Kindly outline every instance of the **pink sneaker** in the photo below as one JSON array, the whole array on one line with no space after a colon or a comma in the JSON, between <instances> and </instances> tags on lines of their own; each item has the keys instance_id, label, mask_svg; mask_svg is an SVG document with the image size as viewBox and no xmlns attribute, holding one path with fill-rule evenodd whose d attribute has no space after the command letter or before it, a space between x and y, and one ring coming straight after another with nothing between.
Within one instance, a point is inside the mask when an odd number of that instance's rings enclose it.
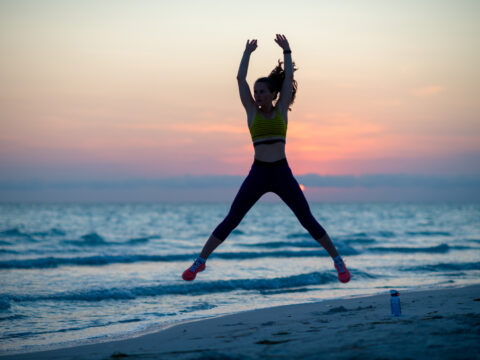
<instances>
[{"instance_id":1,"label":"pink sneaker","mask_svg":"<svg viewBox=\"0 0 480 360\"><path fill-rule=\"evenodd\" d=\"M182 276L183 280L187 281L191 281L195 279L197 273L205 270L206 266L204 262L203 264L200 260L196 259L192 266L183 272Z\"/></svg>"},{"instance_id":2,"label":"pink sneaker","mask_svg":"<svg viewBox=\"0 0 480 360\"><path fill-rule=\"evenodd\" d=\"M339 263L334 262L335 267L338 273L338 277L340 282L345 283L349 282L351 277L350 273L345 264L343 260Z\"/></svg>"}]
</instances>

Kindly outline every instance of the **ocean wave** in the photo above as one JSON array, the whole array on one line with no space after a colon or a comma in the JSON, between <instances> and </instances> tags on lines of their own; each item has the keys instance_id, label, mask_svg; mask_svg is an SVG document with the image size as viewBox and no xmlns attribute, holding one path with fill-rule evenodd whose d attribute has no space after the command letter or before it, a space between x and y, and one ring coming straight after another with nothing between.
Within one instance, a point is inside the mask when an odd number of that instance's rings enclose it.
<instances>
[{"instance_id":1,"label":"ocean wave","mask_svg":"<svg viewBox=\"0 0 480 360\"><path fill-rule=\"evenodd\" d=\"M180 313L185 313L192 312L196 311L207 310L217 307L216 305L211 304L207 302L201 302L200 304L196 304L185 308L186 309L181 310Z\"/></svg>"},{"instance_id":2,"label":"ocean wave","mask_svg":"<svg viewBox=\"0 0 480 360\"><path fill-rule=\"evenodd\" d=\"M275 257L285 258L306 257L325 257L330 255L324 250L322 249L320 250L291 251L287 250L270 251L258 252L245 252L215 253L210 256L211 258L234 259L247 259ZM346 247L344 248L340 247L344 255L357 255L358 251L350 247Z\"/></svg>"},{"instance_id":3,"label":"ocean wave","mask_svg":"<svg viewBox=\"0 0 480 360\"><path fill-rule=\"evenodd\" d=\"M96 232L92 232L81 236L81 241L82 241L87 244L97 245L98 244L105 244L106 242L104 238L97 233Z\"/></svg>"},{"instance_id":4,"label":"ocean wave","mask_svg":"<svg viewBox=\"0 0 480 360\"><path fill-rule=\"evenodd\" d=\"M16 227L15 228L11 228L0 232L0 236L11 237L17 237L28 236L28 235L24 233Z\"/></svg>"},{"instance_id":5,"label":"ocean wave","mask_svg":"<svg viewBox=\"0 0 480 360\"><path fill-rule=\"evenodd\" d=\"M380 230L378 231L373 231L368 233L364 232L355 233L351 234L347 234L338 236L340 238L370 238L375 237L392 238L397 236L394 232L385 230Z\"/></svg>"},{"instance_id":6,"label":"ocean wave","mask_svg":"<svg viewBox=\"0 0 480 360\"><path fill-rule=\"evenodd\" d=\"M353 243L362 244L368 244L376 242L376 238L393 238L397 236L394 232L390 231L382 230L377 231L373 231L368 233L364 232L335 236L333 240L336 241L340 241L349 244Z\"/></svg>"},{"instance_id":7,"label":"ocean wave","mask_svg":"<svg viewBox=\"0 0 480 360\"><path fill-rule=\"evenodd\" d=\"M0 299L0 311L8 310L9 309L11 305L10 304L9 297L7 296L1 296Z\"/></svg>"},{"instance_id":8,"label":"ocean wave","mask_svg":"<svg viewBox=\"0 0 480 360\"><path fill-rule=\"evenodd\" d=\"M117 263L132 263L146 261L173 261L186 260L192 258L192 255L188 256L180 255L172 255L168 256L154 255L94 255L96 256L78 257L47 257L26 259L10 260L0 261L0 269L27 269L50 268L66 265L92 266L105 265Z\"/></svg>"},{"instance_id":9,"label":"ocean wave","mask_svg":"<svg viewBox=\"0 0 480 360\"><path fill-rule=\"evenodd\" d=\"M66 240L62 242L68 244L69 244L81 247L110 246L132 244L130 245L144 244L148 242L152 239L157 239L162 237L158 235L156 235L130 239L125 242L119 241L106 241L102 236L95 232L84 235L81 236L81 240Z\"/></svg>"},{"instance_id":10,"label":"ocean wave","mask_svg":"<svg viewBox=\"0 0 480 360\"><path fill-rule=\"evenodd\" d=\"M394 232L385 230L379 230L381 231L372 232L370 235L379 237L390 238L396 237L396 235Z\"/></svg>"},{"instance_id":11,"label":"ocean wave","mask_svg":"<svg viewBox=\"0 0 480 360\"><path fill-rule=\"evenodd\" d=\"M148 242L151 238L152 237L144 237L140 238L136 238L130 239L127 241L127 243L132 244L144 244Z\"/></svg>"},{"instance_id":12,"label":"ocean wave","mask_svg":"<svg viewBox=\"0 0 480 360\"><path fill-rule=\"evenodd\" d=\"M101 245L102 246L110 244L101 236L95 232L87 234L80 236L81 240L67 240L63 241L63 243L70 244L78 246L97 246Z\"/></svg>"},{"instance_id":13,"label":"ocean wave","mask_svg":"<svg viewBox=\"0 0 480 360\"><path fill-rule=\"evenodd\" d=\"M368 237L361 237L357 238L353 237L343 238L339 237L341 238L337 238L333 239L333 241L336 245L337 243L337 241L342 242L348 244L369 244L374 243L377 241L375 239Z\"/></svg>"},{"instance_id":14,"label":"ocean wave","mask_svg":"<svg viewBox=\"0 0 480 360\"><path fill-rule=\"evenodd\" d=\"M371 241L371 240L375 241L371 236L388 237L393 237L397 236L392 232L388 231L380 231L376 232L372 232L371 234L364 233L366 232L356 233L343 235L331 236L335 240L346 241L344 240L362 241L361 239L365 239L364 241ZM301 232L299 233L291 233L287 235L287 239L294 239L303 238L312 239L311 235L307 232Z\"/></svg>"},{"instance_id":15,"label":"ocean wave","mask_svg":"<svg viewBox=\"0 0 480 360\"><path fill-rule=\"evenodd\" d=\"M452 247L446 244L438 244L440 245L429 247L374 247L368 248L368 251L377 252L388 252L409 253L445 253L452 249L468 249L471 247L464 247L458 246Z\"/></svg>"},{"instance_id":16,"label":"ocean wave","mask_svg":"<svg viewBox=\"0 0 480 360\"><path fill-rule=\"evenodd\" d=\"M3 237L25 238L33 241L37 241L32 237L45 237L64 236L67 234L63 230L56 228L52 228L46 231L38 231L28 232L20 230L17 226L16 228L11 228L0 232L0 236Z\"/></svg>"},{"instance_id":17,"label":"ocean wave","mask_svg":"<svg viewBox=\"0 0 480 360\"><path fill-rule=\"evenodd\" d=\"M423 271L434 272L453 271L476 270L480 270L480 262L468 262L464 263L442 263L422 265L413 267L403 267L399 269L406 271Z\"/></svg>"},{"instance_id":18,"label":"ocean wave","mask_svg":"<svg viewBox=\"0 0 480 360\"><path fill-rule=\"evenodd\" d=\"M29 235L44 237L60 236L64 236L67 234L63 230L55 228L52 228L47 231L34 232Z\"/></svg>"},{"instance_id":19,"label":"ocean wave","mask_svg":"<svg viewBox=\"0 0 480 360\"><path fill-rule=\"evenodd\" d=\"M18 254L18 252L14 250L6 249L0 249L0 254Z\"/></svg>"},{"instance_id":20,"label":"ocean wave","mask_svg":"<svg viewBox=\"0 0 480 360\"><path fill-rule=\"evenodd\" d=\"M95 232L91 233L81 236L82 242L87 245L103 245L107 243L103 237L99 235Z\"/></svg>"},{"instance_id":21,"label":"ocean wave","mask_svg":"<svg viewBox=\"0 0 480 360\"><path fill-rule=\"evenodd\" d=\"M0 237L3 240L10 238L14 238L17 242L20 238L22 240L26 240L30 242L36 242L37 240L31 237L30 234L21 231L19 228L15 227L16 228L11 228L0 232Z\"/></svg>"},{"instance_id":22,"label":"ocean wave","mask_svg":"<svg viewBox=\"0 0 480 360\"><path fill-rule=\"evenodd\" d=\"M345 235L343 236L350 237L366 237L370 236L368 234L364 232L359 232L361 233L356 233Z\"/></svg>"},{"instance_id":23,"label":"ocean wave","mask_svg":"<svg viewBox=\"0 0 480 360\"><path fill-rule=\"evenodd\" d=\"M258 248L276 249L281 248L308 248L317 249L312 251L318 251L320 246L314 239L310 237L309 241L279 241L265 242L250 244L239 244L240 246ZM340 252L345 255L353 255L358 254L358 251L343 242L345 241L340 242L334 241L335 244L339 251ZM282 252L277 252L280 254Z\"/></svg>"},{"instance_id":24,"label":"ocean wave","mask_svg":"<svg viewBox=\"0 0 480 360\"><path fill-rule=\"evenodd\" d=\"M148 242L152 239L157 239L162 237L157 235L134 238L128 240L124 242L114 242L106 241L104 237L95 232L93 232L81 236L79 240L62 240L61 243L84 247L106 246L115 245L122 245L129 244L133 245L140 244L144 244ZM0 245L14 245L8 238L14 238L18 241L19 238L33 242L39 242L35 237L39 238L52 237L63 237L67 235L65 231L57 228L52 228L46 231L41 231L27 232L21 231L17 226L0 232Z\"/></svg>"},{"instance_id":25,"label":"ocean wave","mask_svg":"<svg viewBox=\"0 0 480 360\"><path fill-rule=\"evenodd\" d=\"M128 319L103 323L92 323L88 325L68 328L63 328L56 330L35 331L29 332L7 333L6 335L0 338L1 339L24 338L28 338L37 335L53 334L70 332L82 330L99 327L105 327L109 326L123 323L136 322L143 321L139 318L131 318L133 319Z\"/></svg>"},{"instance_id":26,"label":"ocean wave","mask_svg":"<svg viewBox=\"0 0 480 360\"><path fill-rule=\"evenodd\" d=\"M310 234L305 232L300 232L302 233L292 233L287 235L287 238L290 239L303 238L307 238L311 239L311 235Z\"/></svg>"},{"instance_id":27,"label":"ocean wave","mask_svg":"<svg viewBox=\"0 0 480 360\"><path fill-rule=\"evenodd\" d=\"M198 254L193 254L150 255L145 254L123 255L99 255L83 257L49 257L22 259L8 260L0 261L0 269L29 269L52 268L66 265L89 266L95 266L119 263L154 262L168 262L192 260L196 258ZM329 255L323 250L299 251L288 251L283 251L245 252L216 253L212 254L210 258L233 259L249 259L275 257L287 258L304 257L325 257ZM355 249L350 248L341 253L345 255L354 255L358 253Z\"/></svg>"},{"instance_id":28,"label":"ocean wave","mask_svg":"<svg viewBox=\"0 0 480 360\"><path fill-rule=\"evenodd\" d=\"M260 290L260 293L266 295L286 294L293 293L303 292L307 292L311 290L310 289L305 287L298 287L290 289L286 289L276 290L278 289L270 290Z\"/></svg>"},{"instance_id":29,"label":"ocean wave","mask_svg":"<svg viewBox=\"0 0 480 360\"><path fill-rule=\"evenodd\" d=\"M310 241L300 242L288 242L284 241L266 242L250 244L239 244L237 245L248 247L274 248L288 247L309 248L316 248L319 246L317 242L312 239Z\"/></svg>"},{"instance_id":30,"label":"ocean wave","mask_svg":"<svg viewBox=\"0 0 480 360\"><path fill-rule=\"evenodd\" d=\"M407 235L416 236L452 236L452 234L448 232L440 231L416 231L412 232L406 232Z\"/></svg>"},{"instance_id":31,"label":"ocean wave","mask_svg":"<svg viewBox=\"0 0 480 360\"><path fill-rule=\"evenodd\" d=\"M4 321L8 321L22 319L27 318L27 316L18 314L14 315L4 317L0 317L0 322Z\"/></svg>"},{"instance_id":32,"label":"ocean wave","mask_svg":"<svg viewBox=\"0 0 480 360\"><path fill-rule=\"evenodd\" d=\"M152 286L142 286L130 288L106 288L90 289L68 292L40 295L25 294L21 295L3 295L16 302L35 301L51 300L60 301L91 301L93 302L105 300L128 300L135 299L139 297L152 297L170 295L197 295L227 292L242 290L251 291L258 291L288 289L292 288L326 284L338 281L337 275L332 272L325 273L315 272L310 273L290 276L267 279L243 279L208 281L197 281L193 283L188 283L160 284ZM365 273L359 272L355 272L356 278L364 277Z\"/></svg>"},{"instance_id":33,"label":"ocean wave","mask_svg":"<svg viewBox=\"0 0 480 360\"><path fill-rule=\"evenodd\" d=\"M162 236L157 234L158 235L153 235L136 238L129 239L126 243L131 244L144 244L154 239L162 239ZM125 244L125 242L118 242L114 244Z\"/></svg>"}]
</instances>

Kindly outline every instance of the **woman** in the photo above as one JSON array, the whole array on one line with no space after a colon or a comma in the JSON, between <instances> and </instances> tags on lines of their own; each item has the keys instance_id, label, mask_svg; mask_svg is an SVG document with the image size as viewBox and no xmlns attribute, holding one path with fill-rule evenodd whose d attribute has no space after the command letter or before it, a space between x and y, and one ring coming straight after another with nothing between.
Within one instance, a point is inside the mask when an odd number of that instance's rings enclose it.
<instances>
[{"instance_id":1,"label":"woman","mask_svg":"<svg viewBox=\"0 0 480 360\"><path fill-rule=\"evenodd\" d=\"M259 198L267 192L274 192L288 205L311 236L322 245L333 259L340 281L345 283L350 280L350 274L343 261L325 230L315 219L311 213L309 206L298 183L294 178L286 159L285 148L289 106L293 103L296 92L296 82L293 77L294 68L289 43L284 35L277 34L275 41L283 49L284 57L284 70L281 69L281 61L268 77L259 78L254 84L254 97L253 99L246 78L250 56L257 46L257 40L247 41L246 48L242 58L237 77L241 101L247 113L248 123L255 151L255 159L250 171L243 183L231 206L229 213L213 232L204 246L200 255L194 262L192 266L183 273L182 278L187 281L191 281L195 279L197 273L203 271L208 257L229 235ZM278 95L278 100L273 104Z\"/></svg>"}]
</instances>

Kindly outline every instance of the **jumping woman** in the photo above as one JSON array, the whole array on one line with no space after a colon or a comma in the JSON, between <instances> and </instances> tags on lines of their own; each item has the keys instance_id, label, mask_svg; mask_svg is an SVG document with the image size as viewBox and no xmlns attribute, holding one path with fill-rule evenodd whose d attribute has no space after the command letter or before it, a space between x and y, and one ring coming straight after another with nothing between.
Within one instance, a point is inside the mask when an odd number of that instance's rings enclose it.
<instances>
[{"instance_id":1,"label":"jumping woman","mask_svg":"<svg viewBox=\"0 0 480 360\"><path fill-rule=\"evenodd\" d=\"M241 61L237 77L241 101L247 113L248 125L251 135L255 152L254 162L248 175L241 186L231 206L229 213L213 232L202 249L200 255L188 269L183 273L182 278L187 281L191 281L195 279L197 273L203 271L206 267L206 261L211 253L220 245L239 224L249 210L261 196L268 192L274 192L288 205L303 226L318 243L324 247L333 260L340 281L346 284L350 279L350 274L343 261L325 230L314 218L304 195L293 175L286 158L285 148L289 106L293 104L298 83L294 80L294 70L289 43L284 35L277 34L275 41L283 49L284 59L284 71L281 66L281 61L268 77L259 78L254 85L254 98L252 97L249 86L246 80L250 55L257 47L257 40L247 41L246 48Z\"/></svg>"}]
</instances>

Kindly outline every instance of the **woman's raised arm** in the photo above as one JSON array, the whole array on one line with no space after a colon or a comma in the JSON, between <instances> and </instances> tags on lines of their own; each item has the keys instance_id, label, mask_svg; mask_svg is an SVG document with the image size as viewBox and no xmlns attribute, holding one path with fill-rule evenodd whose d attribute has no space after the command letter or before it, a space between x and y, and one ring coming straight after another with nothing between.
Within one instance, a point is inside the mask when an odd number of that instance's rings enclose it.
<instances>
[{"instance_id":1,"label":"woman's raised arm","mask_svg":"<svg viewBox=\"0 0 480 360\"><path fill-rule=\"evenodd\" d=\"M288 110L290 103L292 99L293 85L293 72L294 72L292 59L290 46L287 39L284 35L277 34L275 41L283 50L284 56L284 65L285 77L280 94L279 103L282 108L286 111Z\"/></svg>"},{"instance_id":2,"label":"woman's raised arm","mask_svg":"<svg viewBox=\"0 0 480 360\"><path fill-rule=\"evenodd\" d=\"M256 39L252 40L253 41L247 40L247 42L246 47L242 58L238 72L237 76L237 80L246 79L248 68L250 55L257 47L257 41Z\"/></svg>"},{"instance_id":3,"label":"woman's raised arm","mask_svg":"<svg viewBox=\"0 0 480 360\"><path fill-rule=\"evenodd\" d=\"M257 40L253 40L251 41L247 40L246 48L243 54L237 76L237 78L239 89L240 97L243 105L248 114L257 109L253 98L248 84L246 80L248 69L250 54L256 49L257 45Z\"/></svg>"}]
</instances>

